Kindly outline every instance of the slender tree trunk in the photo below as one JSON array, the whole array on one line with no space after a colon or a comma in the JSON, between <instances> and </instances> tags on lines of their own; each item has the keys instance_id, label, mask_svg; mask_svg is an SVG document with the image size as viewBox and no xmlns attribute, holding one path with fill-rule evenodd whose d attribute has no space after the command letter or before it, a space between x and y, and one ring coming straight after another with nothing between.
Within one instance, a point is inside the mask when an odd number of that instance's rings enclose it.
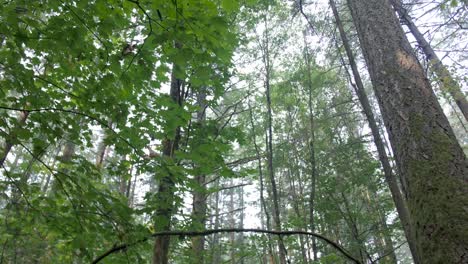
<instances>
[{"instance_id":1,"label":"slender tree trunk","mask_svg":"<svg viewBox=\"0 0 468 264\"><path fill-rule=\"evenodd\" d=\"M339 192L342 199L342 201L338 202L337 200L336 205L346 222L351 232L352 237L357 246L357 251L360 257L360 259L362 263L366 263L366 259L367 253L363 239L360 236L359 227L358 229L357 222L353 217L353 213L351 210L349 202L347 198L343 192ZM343 204L345 209L345 213L344 211L343 213L340 207L341 204Z\"/></svg>"},{"instance_id":2,"label":"slender tree trunk","mask_svg":"<svg viewBox=\"0 0 468 264\"><path fill-rule=\"evenodd\" d=\"M24 126L29 115L29 111L21 111L19 116L18 118L18 122L17 124L10 135L10 138L5 140L4 144L3 149L0 155L0 167L2 167L3 166L6 159L14 144L15 143L13 143L16 137L15 132L14 130L19 129Z\"/></svg>"},{"instance_id":3,"label":"slender tree trunk","mask_svg":"<svg viewBox=\"0 0 468 264\"><path fill-rule=\"evenodd\" d=\"M388 0L347 0L349 4L373 85L390 138L398 169L401 175L411 217L411 224L414 228L413 235L417 242L418 263L468 263L468 215L465 210L468 206L468 162L440 106L429 82L410 45Z\"/></svg>"},{"instance_id":4,"label":"slender tree trunk","mask_svg":"<svg viewBox=\"0 0 468 264\"><path fill-rule=\"evenodd\" d=\"M52 176L52 174L48 173L45 179L45 183L43 184L41 189L43 193L47 193L47 192L49 188L50 183ZM54 157L57 157L59 154L62 148L62 144L61 141L59 141L55 153ZM58 160L54 158L51 167L54 168L55 168L56 164Z\"/></svg>"},{"instance_id":5,"label":"slender tree trunk","mask_svg":"<svg viewBox=\"0 0 468 264\"><path fill-rule=\"evenodd\" d=\"M240 210L239 228L244 228L244 220L245 216L244 207L244 187L240 185L238 194L241 211ZM238 233L238 244L241 249L240 251L242 254L243 250L242 249L244 245L244 233L240 233L239 235ZM245 263L244 258L245 260L245 255L241 255L238 263L240 264L244 264ZM243 180L242 179L241 184L243 184Z\"/></svg>"},{"instance_id":6,"label":"slender tree trunk","mask_svg":"<svg viewBox=\"0 0 468 264\"><path fill-rule=\"evenodd\" d=\"M106 157L106 152L107 148L106 141L107 136L106 131L103 131L104 135L103 134L102 139L98 145L97 153L96 158L96 167L100 169L102 167ZM108 127L112 127L112 125L113 125L111 120L109 120L108 123Z\"/></svg>"},{"instance_id":7,"label":"slender tree trunk","mask_svg":"<svg viewBox=\"0 0 468 264\"><path fill-rule=\"evenodd\" d=\"M394 244L392 240L391 236L389 232L389 228L386 222L386 219L384 215L381 211L376 202L371 199L370 192L368 188L365 192L365 197L368 213L373 215L377 214L378 216L379 228L375 231L374 238L376 242L379 253L379 257L382 257L381 262L386 263L396 264L398 263L396 255L394 251ZM373 197L378 199L378 193L373 191Z\"/></svg>"},{"instance_id":8,"label":"slender tree trunk","mask_svg":"<svg viewBox=\"0 0 468 264\"><path fill-rule=\"evenodd\" d=\"M406 203L402 195L396 178L394 174L388 157L385 149L385 145L380 134L379 129L363 84L357 65L342 23L334 0L329 0L335 19L348 59L353 75L355 83L353 86L361 104L369 125L384 173L385 180L389 188L405 233L415 263L419 263L416 253L415 239L412 235L412 229L410 223L410 217Z\"/></svg>"},{"instance_id":9,"label":"slender tree trunk","mask_svg":"<svg viewBox=\"0 0 468 264\"><path fill-rule=\"evenodd\" d=\"M166 231L170 230L172 217L174 209L174 202L175 182L169 170L164 170L165 175L160 179L156 196L156 201L158 201L158 207L155 213L155 226L157 231ZM168 264L168 257L170 241L170 236L161 236L155 238L152 264ZM171 79L170 96L174 104L181 104L181 89L182 81L176 77L177 65L174 64L172 70ZM175 138L173 139L166 138L163 142L163 156L167 158L172 159L176 150L178 149L180 138L180 128L176 128L175 134Z\"/></svg>"},{"instance_id":10,"label":"slender tree trunk","mask_svg":"<svg viewBox=\"0 0 468 264\"><path fill-rule=\"evenodd\" d=\"M272 131L273 121L271 105L271 92L270 79L271 75L270 50L268 19L266 14L264 20L265 27L263 49L262 51L263 61L265 68L265 83L267 106L267 131L266 135L267 155L267 165L272 194L273 204L273 214L274 226L277 231L281 231L280 204L278 191L273 164L273 145L272 141L273 135ZM278 235L278 247L280 264L286 264L286 249L282 237Z\"/></svg>"},{"instance_id":11,"label":"slender tree trunk","mask_svg":"<svg viewBox=\"0 0 468 264\"><path fill-rule=\"evenodd\" d=\"M287 169L288 181L290 183L290 187L292 199L291 203L295 214L298 219L302 219L304 218L301 214L300 210L299 201L298 195L296 190L295 181L292 173L292 169L290 165L289 165ZM303 258L303 263L307 264L308 262L304 239L303 235L299 236L300 245L302 260ZM299 226L299 230L303 230L303 228ZM304 219L304 223L306 223L306 219Z\"/></svg>"},{"instance_id":12,"label":"slender tree trunk","mask_svg":"<svg viewBox=\"0 0 468 264\"><path fill-rule=\"evenodd\" d=\"M310 132L309 146L311 173L311 187L309 201L309 206L310 210L309 215L311 232L315 232L315 217L314 219L316 189L316 185L318 173L315 155L315 126L313 106L312 97L312 88L311 69L311 65L308 47L307 43L304 35L305 49L305 59L307 67L307 74L308 96L309 123L309 134ZM317 243L316 238L312 236L312 242L313 260L316 261L318 260Z\"/></svg>"},{"instance_id":13,"label":"slender tree trunk","mask_svg":"<svg viewBox=\"0 0 468 264\"><path fill-rule=\"evenodd\" d=\"M276 231L281 231L281 227L279 198L276 180L275 177L273 163L273 158L272 135L272 119L271 100L270 91L269 68L268 58L266 60L267 74L265 82L266 89L267 105L268 126L267 129L267 152L268 166L268 170L273 198L273 217ZM281 236L279 236L278 241L280 264L286 264L286 250ZM268 57L267 53L265 57Z\"/></svg>"},{"instance_id":14,"label":"slender tree trunk","mask_svg":"<svg viewBox=\"0 0 468 264\"><path fill-rule=\"evenodd\" d=\"M75 154L75 144L70 141L66 141L64 145L62 152L62 156L60 157L60 161L63 163L69 163L72 159ZM60 173L54 174L55 178L53 179L51 187L51 195L54 196L59 189L65 187L62 185L63 175L68 174L68 169L63 169Z\"/></svg>"},{"instance_id":15,"label":"slender tree trunk","mask_svg":"<svg viewBox=\"0 0 468 264\"><path fill-rule=\"evenodd\" d=\"M213 236L212 251L212 264L216 264L221 263L221 256L219 240L219 234L214 234ZM214 210L215 212L214 229L218 229L220 225L219 208L220 192L216 192ZM216 180L216 184L215 188L219 188L219 180L220 179Z\"/></svg>"},{"instance_id":16,"label":"slender tree trunk","mask_svg":"<svg viewBox=\"0 0 468 264\"><path fill-rule=\"evenodd\" d=\"M258 164L259 177L260 193L260 202L261 210L262 212L262 209L266 219L266 226L269 231L271 228L271 224L269 212L267 208L267 207L264 195L264 187L263 170L261 156L259 147L256 141L256 136L254 120L251 106L249 104L250 121L252 129L253 138L253 142L256 153ZM273 256L272 241L271 236L267 234L268 242L268 252L270 256ZM274 261L271 262L274 263Z\"/></svg>"},{"instance_id":17,"label":"slender tree trunk","mask_svg":"<svg viewBox=\"0 0 468 264\"><path fill-rule=\"evenodd\" d=\"M194 190L193 194L193 198L192 217L194 223L194 227L198 230L202 230L205 229L207 206L206 202L207 200L205 183L206 183L206 175L196 175L195 178L198 190ZM198 264L204 264L204 248L205 240L204 236L195 236L197 237L192 237L191 241L192 245L193 263ZM200 109L197 113L197 124L201 129L205 120L206 93L202 87L200 90L197 95L197 104ZM202 140L201 138L196 140Z\"/></svg>"},{"instance_id":18,"label":"slender tree trunk","mask_svg":"<svg viewBox=\"0 0 468 264\"><path fill-rule=\"evenodd\" d=\"M133 189L132 181L133 175L133 171L134 165L132 164L129 170L129 176L130 176L128 180L127 181L125 193L125 196L127 199L129 207L131 204L131 196L130 198L132 187Z\"/></svg>"},{"instance_id":19,"label":"slender tree trunk","mask_svg":"<svg viewBox=\"0 0 468 264\"><path fill-rule=\"evenodd\" d=\"M235 222L234 213L234 189L230 189L229 192L229 199L230 197L229 204L229 209L231 213L229 215L229 224L231 228L235 228L236 220ZM235 244L235 233L230 233L229 236L231 248L230 246L230 262L233 264L237 263L236 262L236 254L237 248ZM232 178L230 181L230 186L234 186Z\"/></svg>"},{"instance_id":20,"label":"slender tree trunk","mask_svg":"<svg viewBox=\"0 0 468 264\"><path fill-rule=\"evenodd\" d=\"M463 93L459 84L453 77L445 65L444 65L435 52L432 47L419 30L406 10L402 4L401 0L391 0L393 7L400 17L405 23L409 29L424 53L428 61L430 66L438 78L441 84L442 91L448 92L456 103L464 116L466 121L468 121L468 102L464 93Z\"/></svg>"},{"instance_id":21,"label":"slender tree trunk","mask_svg":"<svg viewBox=\"0 0 468 264\"><path fill-rule=\"evenodd\" d=\"M383 234L383 240L384 238L386 252L383 253L388 256L383 259L388 259L389 263L396 264L398 263L397 257L395 251L394 243L392 239L391 235L389 232L389 227L386 222L386 218L385 217L379 209L380 208L376 208L377 212L379 215L379 220L383 230L382 232Z\"/></svg>"}]
</instances>

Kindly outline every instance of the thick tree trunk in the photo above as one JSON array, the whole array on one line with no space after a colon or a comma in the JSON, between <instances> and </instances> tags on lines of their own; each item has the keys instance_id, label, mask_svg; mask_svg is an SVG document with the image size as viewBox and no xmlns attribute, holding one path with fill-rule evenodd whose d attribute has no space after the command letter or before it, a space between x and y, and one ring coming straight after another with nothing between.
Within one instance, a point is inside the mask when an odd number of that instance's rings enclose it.
<instances>
[{"instance_id":1,"label":"thick tree trunk","mask_svg":"<svg viewBox=\"0 0 468 264\"><path fill-rule=\"evenodd\" d=\"M394 174L388 157L385 149L385 145L380 134L379 129L368 98L352 51L342 23L334 0L330 0L330 5L334 15L336 24L338 28L348 59L353 75L355 83L354 88L369 124L374 141L384 173L385 180L389 188L405 233L415 263L418 263L417 259L415 241L414 237L412 235L412 229L410 225L410 217L406 203L400 191L397 180Z\"/></svg>"},{"instance_id":2,"label":"thick tree trunk","mask_svg":"<svg viewBox=\"0 0 468 264\"><path fill-rule=\"evenodd\" d=\"M388 132L407 199L419 259L419 263L468 263L468 215L465 210L468 206L468 162L440 106L429 82L410 45L388 0L348 0L352 15L358 34L374 88Z\"/></svg>"},{"instance_id":3,"label":"thick tree trunk","mask_svg":"<svg viewBox=\"0 0 468 264\"><path fill-rule=\"evenodd\" d=\"M391 0L393 7L400 17L405 23L420 46L426 57L429 62L429 65L439 79L441 85L442 91L448 92L456 103L460 110L464 116L466 121L468 121L468 102L465 95L461 90L461 88L457 81L454 79L450 72L437 55L430 44L425 38L413 21L411 17L403 6L401 0Z\"/></svg>"},{"instance_id":4,"label":"thick tree trunk","mask_svg":"<svg viewBox=\"0 0 468 264\"><path fill-rule=\"evenodd\" d=\"M158 231L166 231L170 230L171 224L171 220L174 209L174 201L175 183L173 177L170 172L167 170L161 173L167 173L159 180L158 190L156 196L156 200L158 203L158 207L155 213L155 226ZM168 257L170 241L170 236L160 236L155 238L155 241L153 251L153 264L168 264ZM172 159L175 152L178 148L180 137L180 128L176 128L175 139L165 139L163 142L163 156L167 158ZM180 104L181 101L180 94L181 85L182 81L177 78L175 73L177 65L174 65L171 76L171 81L170 96L174 104Z\"/></svg>"}]
</instances>

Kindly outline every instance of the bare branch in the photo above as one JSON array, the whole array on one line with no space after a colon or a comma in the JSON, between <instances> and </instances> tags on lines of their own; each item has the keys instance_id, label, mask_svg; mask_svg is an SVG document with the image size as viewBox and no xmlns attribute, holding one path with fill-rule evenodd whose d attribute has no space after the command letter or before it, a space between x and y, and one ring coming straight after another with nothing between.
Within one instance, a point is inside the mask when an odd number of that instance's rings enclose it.
<instances>
[{"instance_id":1,"label":"bare branch","mask_svg":"<svg viewBox=\"0 0 468 264\"><path fill-rule=\"evenodd\" d=\"M185 237L204 236L212 234L223 233L242 233L246 232L276 235L282 236L299 235L306 235L315 237L322 240L334 248L347 258L357 264L362 264L362 262L354 257L346 250L336 242L322 235L315 233L304 231L277 231L273 230L255 229L228 228L224 229L218 229L199 231L168 231L158 232L151 234L151 236L142 239L132 243L128 243L115 246L96 258L96 259L92 261L92 264L96 264L108 256L112 254L126 249L132 246L148 241L150 238L164 236L176 236Z\"/></svg>"}]
</instances>

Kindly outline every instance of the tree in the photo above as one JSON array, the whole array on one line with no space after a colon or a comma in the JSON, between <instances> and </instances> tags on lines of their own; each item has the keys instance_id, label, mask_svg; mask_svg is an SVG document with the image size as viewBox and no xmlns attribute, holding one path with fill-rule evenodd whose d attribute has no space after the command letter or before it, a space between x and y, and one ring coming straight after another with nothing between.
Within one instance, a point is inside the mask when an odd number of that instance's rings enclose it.
<instances>
[{"instance_id":1,"label":"tree","mask_svg":"<svg viewBox=\"0 0 468 264\"><path fill-rule=\"evenodd\" d=\"M385 145L383 141L368 98L356 63L354 55L347 37L342 23L334 0L329 1L341 39L347 55L354 79L353 87L357 95L369 125L384 173L387 184L391 192L395 205L412 253L416 263L418 258L414 238L412 235L412 228L410 225L410 218L406 203L401 193L397 180L396 175L394 175L390 161L385 149ZM396 257L393 256L394 261L396 262Z\"/></svg>"},{"instance_id":2,"label":"tree","mask_svg":"<svg viewBox=\"0 0 468 264\"><path fill-rule=\"evenodd\" d=\"M427 78L400 26L389 1L377 1L347 0L356 27L363 52L395 155L397 165L403 181L403 185L410 212L411 223L414 228L414 236L417 241L417 250L421 263L435 263L448 261L458 263L466 261L467 252L466 248L468 229L463 223L468 220L467 215L461 208L466 207L468 203L467 193L468 187L466 183L468 172L468 163L438 102Z\"/></svg>"},{"instance_id":3,"label":"tree","mask_svg":"<svg viewBox=\"0 0 468 264\"><path fill-rule=\"evenodd\" d=\"M415 24L400 0L391 0L392 5L401 18L405 23L408 27L418 43L424 53L426 57L429 62L429 65L433 70L437 76L440 81L442 88L442 90L448 92L456 103L464 116L466 121L468 121L468 102L465 95L461 90L460 86L457 82L453 77L450 72L447 68L442 62L437 55L432 47L418 28Z\"/></svg>"}]
</instances>

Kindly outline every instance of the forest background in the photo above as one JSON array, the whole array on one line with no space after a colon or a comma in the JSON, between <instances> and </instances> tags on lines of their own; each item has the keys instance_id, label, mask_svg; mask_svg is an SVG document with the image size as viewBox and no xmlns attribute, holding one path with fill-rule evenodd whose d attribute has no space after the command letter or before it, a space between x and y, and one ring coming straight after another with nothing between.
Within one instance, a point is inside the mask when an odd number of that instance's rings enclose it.
<instances>
[{"instance_id":1,"label":"forest background","mask_svg":"<svg viewBox=\"0 0 468 264\"><path fill-rule=\"evenodd\" d=\"M346 1L192 0L149 1L143 0L61 0L4 1L0 8L0 223L0 263L280 263L468 263L468 203L467 64L468 2L452 0L350 0Z\"/></svg>"}]
</instances>

